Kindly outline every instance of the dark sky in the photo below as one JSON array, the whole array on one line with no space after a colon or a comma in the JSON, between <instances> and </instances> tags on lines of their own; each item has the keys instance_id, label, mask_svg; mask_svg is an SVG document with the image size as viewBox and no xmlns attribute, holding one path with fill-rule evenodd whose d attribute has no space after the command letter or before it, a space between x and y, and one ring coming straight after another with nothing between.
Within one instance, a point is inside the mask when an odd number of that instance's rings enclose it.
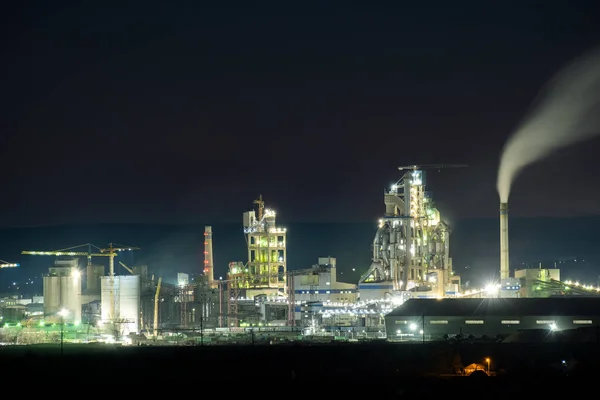
<instances>
[{"instance_id":1,"label":"dark sky","mask_svg":"<svg viewBox=\"0 0 600 400\"><path fill-rule=\"evenodd\" d=\"M383 212L382 189L399 178L398 165L417 163L466 163L470 167L429 173L429 187L443 212L450 220L497 215L496 170L503 143L526 111L540 87L560 66L589 48L600 44L600 13L587 2L548 1L540 3L512 2L426 2L421 6L387 7L370 5L310 8L301 2L274 8L192 6L203 2L122 3L123 7L93 6L88 2L28 2L26 8L3 9L2 111L0 144L1 174L0 224L6 226L85 222L237 222L259 193L288 221L370 221ZM597 155L600 143L596 140L568 150L528 170L520 177L511 196L511 212L519 216L560 216L600 214ZM568 191L568 200L549 200Z\"/></svg>"}]
</instances>

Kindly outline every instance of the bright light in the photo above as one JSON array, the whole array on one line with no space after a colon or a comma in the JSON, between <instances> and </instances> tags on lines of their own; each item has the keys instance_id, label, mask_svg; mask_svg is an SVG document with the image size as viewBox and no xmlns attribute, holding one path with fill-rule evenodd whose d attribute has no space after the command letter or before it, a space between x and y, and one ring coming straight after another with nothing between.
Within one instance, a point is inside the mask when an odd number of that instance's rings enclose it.
<instances>
[{"instance_id":1,"label":"bright light","mask_svg":"<svg viewBox=\"0 0 600 400\"><path fill-rule=\"evenodd\" d=\"M73 268L71 272L72 277L75 279L79 279L81 277L81 273L78 269L74 268Z\"/></svg>"},{"instance_id":2,"label":"bright light","mask_svg":"<svg viewBox=\"0 0 600 400\"><path fill-rule=\"evenodd\" d=\"M400 296L393 296L391 300L392 301L392 305L396 306L400 306L404 302L402 297Z\"/></svg>"},{"instance_id":3,"label":"bright light","mask_svg":"<svg viewBox=\"0 0 600 400\"><path fill-rule=\"evenodd\" d=\"M484 289L487 294L492 295L497 294L500 288L500 284L489 284Z\"/></svg>"},{"instance_id":4,"label":"bright light","mask_svg":"<svg viewBox=\"0 0 600 400\"><path fill-rule=\"evenodd\" d=\"M553 331L557 330L557 325L555 323L551 323L553 324L550 324L550 330Z\"/></svg>"},{"instance_id":5,"label":"bright light","mask_svg":"<svg viewBox=\"0 0 600 400\"><path fill-rule=\"evenodd\" d=\"M68 315L69 311L66 309L65 308L61 309L58 313L58 315L59 315L64 318L65 317Z\"/></svg>"},{"instance_id":6,"label":"bright light","mask_svg":"<svg viewBox=\"0 0 600 400\"><path fill-rule=\"evenodd\" d=\"M416 330L417 326L415 323L411 323L409 326L409 329L412 331Z\"/></svg>"}]
</instances>

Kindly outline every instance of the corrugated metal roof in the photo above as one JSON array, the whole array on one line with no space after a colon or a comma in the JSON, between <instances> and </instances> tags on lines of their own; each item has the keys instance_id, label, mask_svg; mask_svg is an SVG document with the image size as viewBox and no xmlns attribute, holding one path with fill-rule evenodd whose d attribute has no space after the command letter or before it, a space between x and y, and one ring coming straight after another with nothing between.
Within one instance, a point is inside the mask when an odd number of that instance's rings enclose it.
<instances>
[{"instance_id":1,"label":"corrugated metal roof","mask_svg":"<svg viewBox=\"0 0 600 400\"><path fill-rule=\"evenodd\" d=\"M475 299L410 299L389 313L388 316L498 316L541 316L545 315L552 316L600 316L600 297L565 297L561 298L517 298Z\"/></svg>"}]
</instances>

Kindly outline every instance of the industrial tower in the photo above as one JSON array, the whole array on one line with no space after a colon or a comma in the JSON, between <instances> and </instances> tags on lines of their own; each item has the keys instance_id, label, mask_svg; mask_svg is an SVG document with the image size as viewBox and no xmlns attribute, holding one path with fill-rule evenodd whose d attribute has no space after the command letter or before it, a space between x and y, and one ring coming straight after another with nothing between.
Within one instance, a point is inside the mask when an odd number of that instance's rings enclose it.
<instances>
[{"instance_id":1,"label":"industrial tower","mask_svg":"<svg viewBox=\"0 0 600 400\"><path fill-rule=\"evenodd\" d=\"M207 279L208 284L210 288L216 288L217 286L214 279L214 270L213 255L212 232L212 226L205 226L204 239L204 267L203 271Z\"/></svg>"},{"instance_id":2,"label":"industrial tower","mask_svg":"<svg viewBox=\"0 0 600 400\"><path fill-rule=\"evenodd\" d=\"M286 273L286 229L278 226L276 222L276 212L266 207L261 195L254 203L258 209L243 213L244 232L246 236L248 252L248 262L242 271L237 271L239 282L239 287L254 289L262 289L269 288L278 291L286 291L285 279Z\"/></svg>"},{"instance_id":3,"label":"industrial tower","mask_svg":"<svg viewBox=\"0 0 600 400\"><path fill-rule=\"evenodd\" d=\"M373 242L372 264L360 280L361 299L381 299L400 291L417 290L433 297L442 297L457 290L450 286L453 275L451 261L449 254L449 242L450 228L441 219L440 212L435 208L432 198L425 190L425 168L439 169L453 167L461 167L465 165L439 165L417 166L401 166L398 170L405 171L401 179L388 190L384 191L385 214L379 221L379 226Z\"/></svg>"}]
</instances>

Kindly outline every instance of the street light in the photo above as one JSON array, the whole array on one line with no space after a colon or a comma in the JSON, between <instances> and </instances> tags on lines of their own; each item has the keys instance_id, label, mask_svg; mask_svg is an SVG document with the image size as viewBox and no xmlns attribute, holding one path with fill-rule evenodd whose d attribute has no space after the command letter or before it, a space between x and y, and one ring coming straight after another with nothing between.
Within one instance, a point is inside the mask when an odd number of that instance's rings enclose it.
<instances>
[{"instance_id":1,"label":"street light","mask_svg":"<svg viewBox=\"0 0 600 400\"><path fill-rule=\"evenodd\" d=\"M487 364L487 372L489 376L490 373L490 363L491 361L489 357L487 358L485 358L485 360Z\"/></svg>"},{"instance_id":2,"label":"street light","mask_svg":"<svg viewBox=\"0 0 600 400\"><path fill-rule=\"evenodd\" d=\"M68 314L69 313L67 309L63 308L58 312L58 316L59 314L61 318L61 322L60 341L60 349L61 357L63 354L64 332L64 319Z\"/></svg>"}]
</instances>

